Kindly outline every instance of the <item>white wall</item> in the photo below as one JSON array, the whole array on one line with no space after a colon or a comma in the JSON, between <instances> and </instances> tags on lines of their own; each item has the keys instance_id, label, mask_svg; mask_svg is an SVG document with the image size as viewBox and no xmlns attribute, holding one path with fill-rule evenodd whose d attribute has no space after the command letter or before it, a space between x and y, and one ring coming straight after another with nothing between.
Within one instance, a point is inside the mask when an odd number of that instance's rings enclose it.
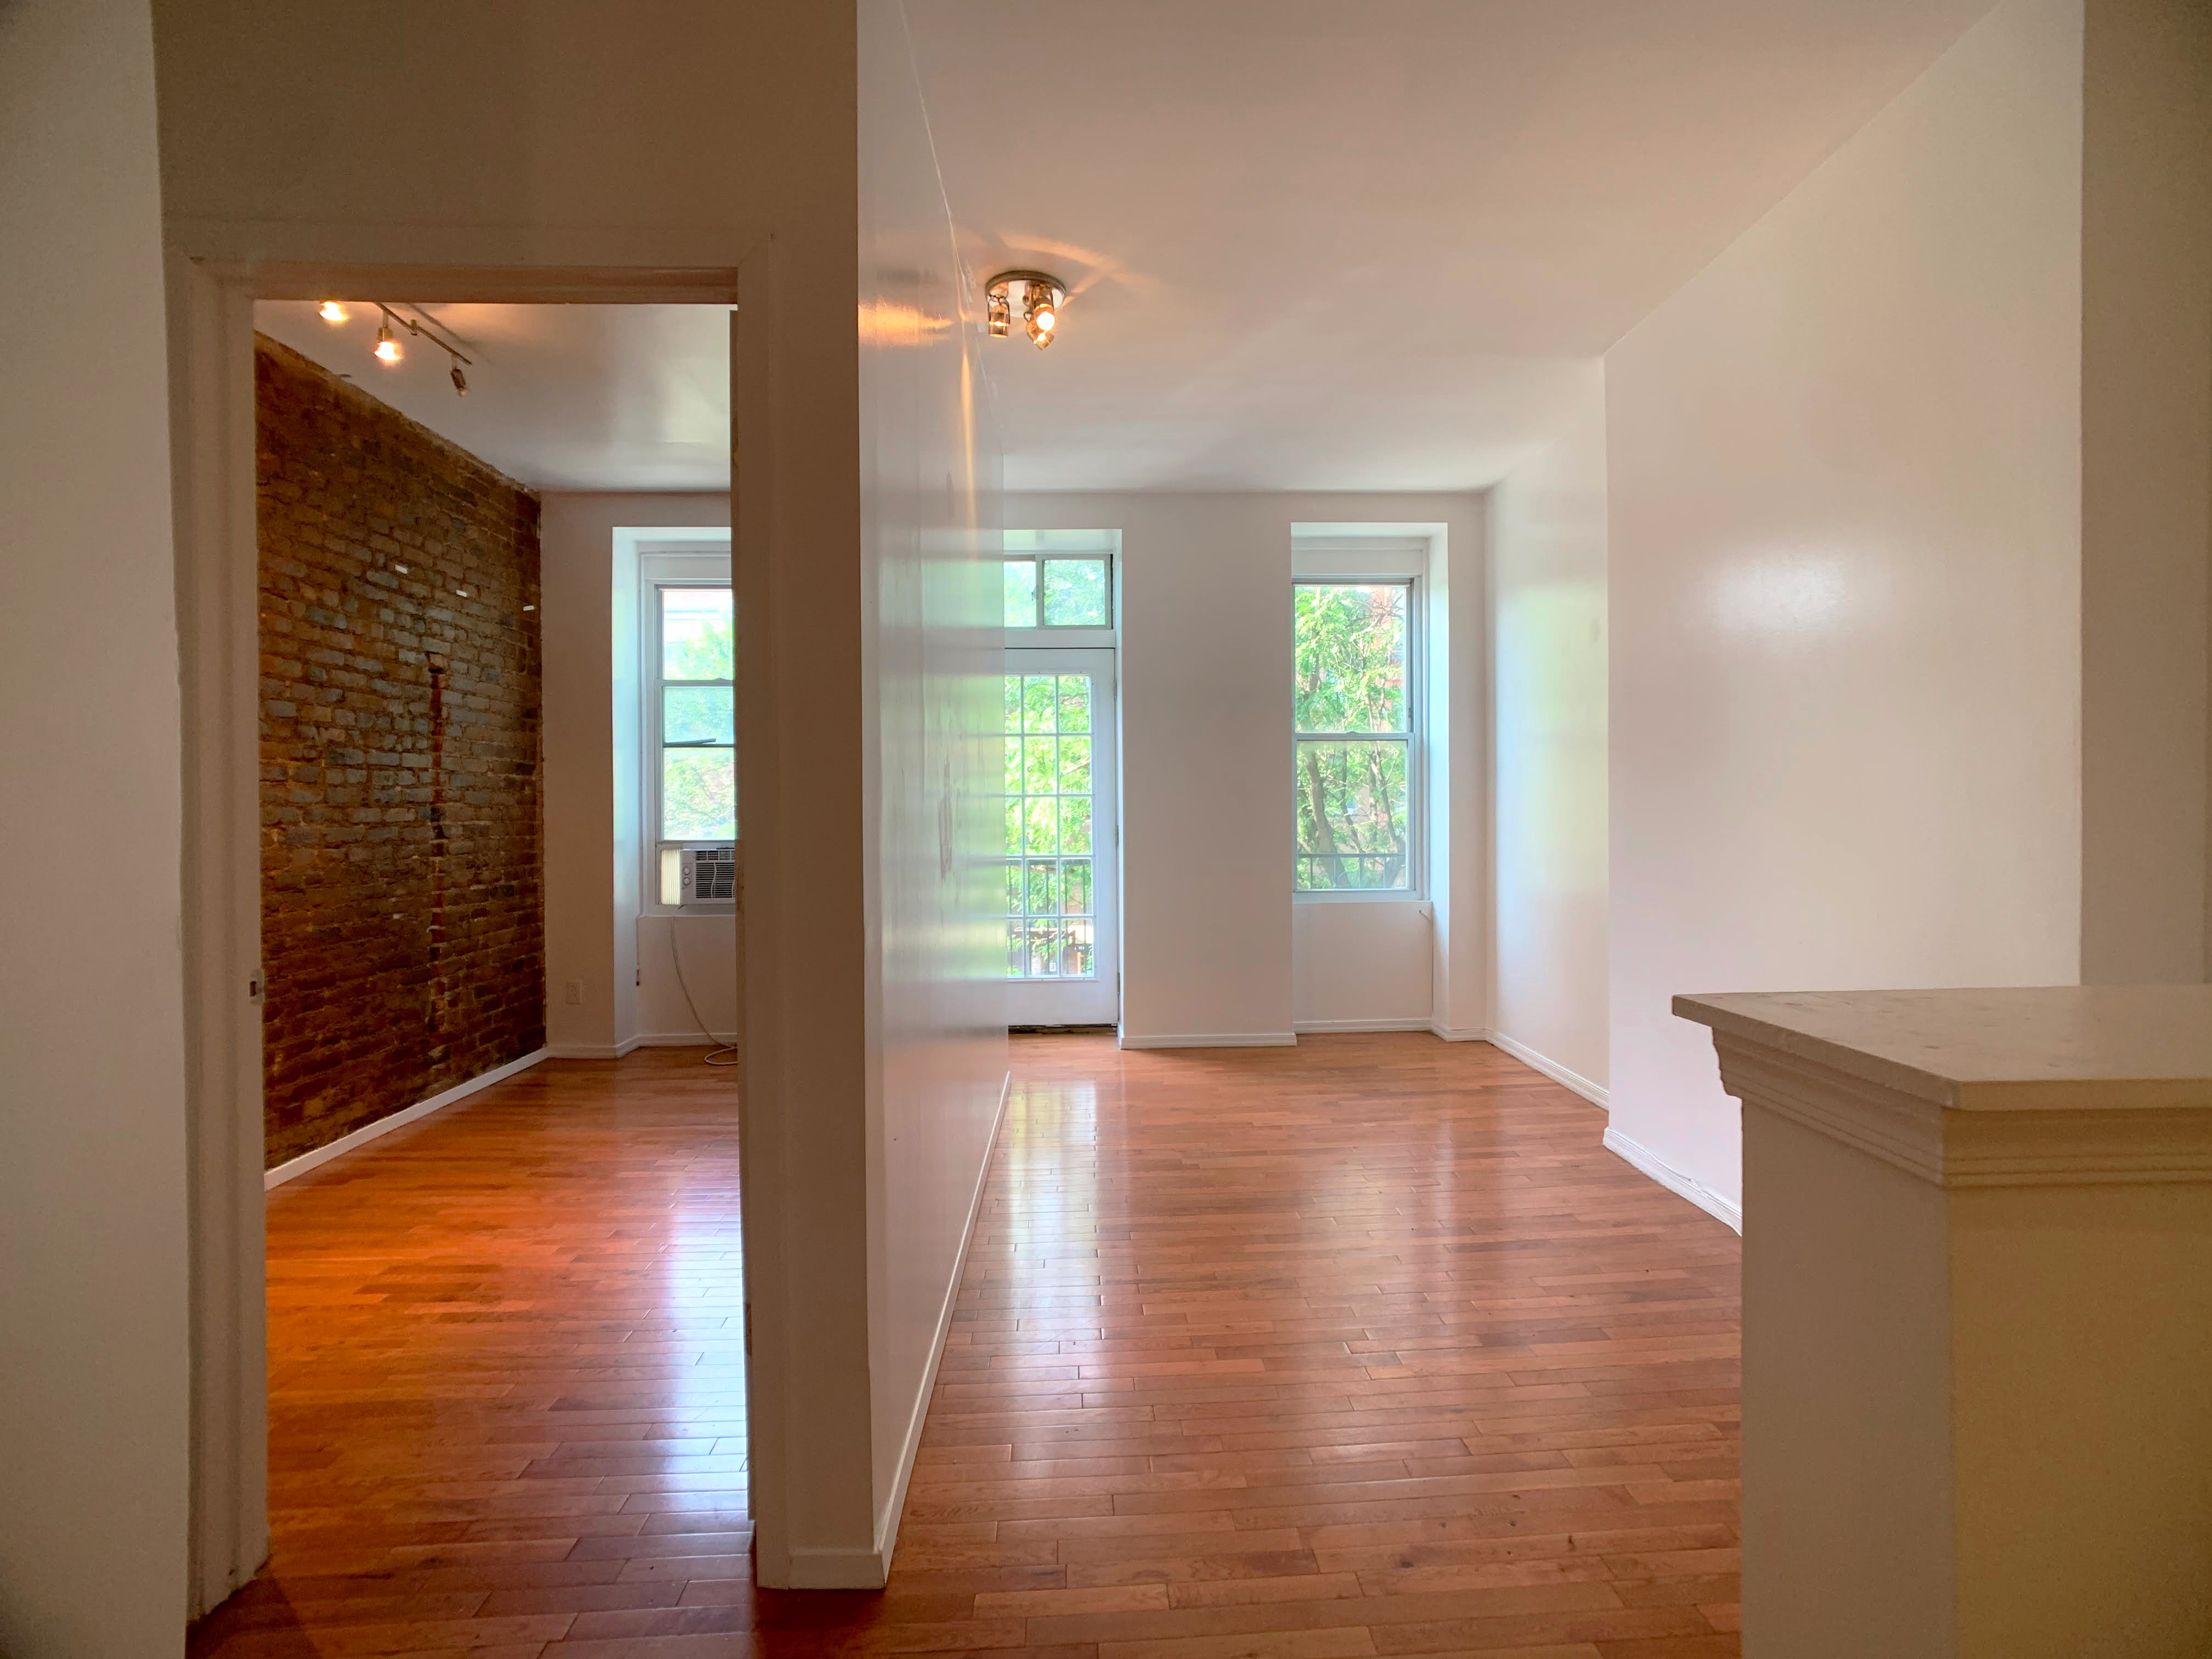
<instances>
[{"instance_id":1,"label":"white wall","mask_svg":"<svg viewBox=\"0 0 2212 1659\"><path fill-rule=\"evenodd\" d=\"M1739 1194L1737 1108L1721 1092L1706 1034L1668 1013L1676 992L2071 982L2077 969L2080 884L2081 7L2078 0L2005 0L1913 86L1606 357L1611 592L1611 1087L1613 1129L1724 1200Z\"/></svg>"},{"instance_id":2,"label":"white wall","mask_svg":"<svg viewBox=\"0 0 2212 1659\"><path fill-rule=\"evenodd\" d=\"M618 529L728 529L727 494L548 492L543 498L540 538L544 661L548 1043L556 1054L612 1056L644 1036L685 1035L694 1029L670 955L670 939L683 929L684 968L704 1018L726 1036L736 1020L734 919L639 917L639 726L635 652L619 647L638 639L635 538L617 538ZM568 1003L565 988L580 981L581 1001Z\"/></svg>"},{"instance_id":3,"label":"white wall","mask_svg":"<svg viewBox=\"0 0 2212 1659\"><path fill-rule=\"evenodd\" d=\"M307 9L270 0L156 0L165 210L173 237L198 257L580 269L732 267L768 231L767 209L731 102L731 78L761 64L771 20L764 0L485 0L459 9L442 0L380 0L379 4ZM803 103L809 90L788 76L763 81L762 96Z\"/></svg>"},{"instance_id":4,"label":"white wall","mask_svg":"<svg viewBox=\"0 0 2212 1659\"><path fill-rule=\"evenodd\" d=\"M1602 1099L1608 1076L1607 572L1605 385L1602 365L1593 363L1578 389L1569 422L1489 492L1494 880L1491 1028L1514 1049Z\"/></svg>"},{"instance_id":5,"label":"white wall","mask_svg":"<svg viewBox=\"0 0 2212 1659\"><path fill-rule=\"evenodd\" d=\"M754 1376L750 1420L754 1467L773 1476L757 1510L757 1574L770 1586L880 1585L1006 1078L1003 983L996 947L1000 642L996 532L999 465L973 275L959 269L898 5L866 0L857 9L787 9L770 15L737 95L748 171L773 209L776 240L746 264L738 333L736 502L739 768L747 893L740 930L749 1287L756 1353L765 1340L789 1362ZM786 108L789 84L818 89L799 110Z\"/></svg>"},{"instance_id":6,"label":"white wall","mask_svg":"<svg viewBox=\"0 0 2212 1659\"><path fill-rule=\"evenodd\" d=\"M964 301L895 3L795 8L760 0L495 0L459 9L429 0L327 10L246 0L160 0L164 205L178 252L204 260L283 263L301 287L326 264L389 267L422 299L452 265L557 281L575 271L716 287L742 267L737 413L744 471L736 529L749 918L743 930L748 1293L753 1307L752 1426L760 1577L769 1584L879 1583L898 1448L880 1449L886 1419L907 1420L928 1378L921 1360L953 1273L1004 1072L1003 1024L969 1003L995 992L958 954L977 933L970 860L982 857L987 746L964 743L977 672L958 656L975 628L997 643L975 535L997 479L982 392L951 320ZM873 230L863 244L859 75L865 74ZM860 489L863 390L878 472ZM921 726L879 723L878 682L895 716ZM956 826L948 864L938 826Z\"/></svg>"},{"instance_id":7,"label":"white wall","mask_svg":"<svg viewBox=\"0 0 2212 1659\"><path fill-rule=\"evenodd\" d=\"M1482 613L1480 504L1466 495L1134 494L1010 495L1009 528L1120 530L1124 1043L1287 1042L1298 1025L1431 1023L1468 1036L1483 1028ZM1431 742L1455 787L1431 801L1431 908L1388 903L1294 907L1291 896L1290 718L1292 526L1443 524L1449 565L1430 571L1432 690L1429 707Z\"/></svg>"},{"instance_id":8,"label":"white wall","mask_svg":"<svg viewBox=\"0 0 2212 1659\"><path fill-rule=\"evenodd\" d=\"M864 653L872 754L865 779L874 894L869 914L868 1036L881 1070L871 1081L870 1362L874 1377L875 1549L888 1560L1007 1085L1003 917L1001 463L987 350L1010 349L985 337L977 276L959 264L900 3L866 0L860 33L860 455Z\"/></svg>"},{"instance_id":9,"label":"white wall","mask_svg":"<svg viewBox=\"0 0 2212 1659\"><path fill-rule=\"evenodd\" d=\"M2086 8L2083 129L2082 636L2083 798L2082 980L2100 983L2187 982L2212 975L2212 842L2208 786L2208 670L2212 661L2212 8L2200 0L2091 0Z\"/></svg>"},{"instance_id":10,"label":"white wall","mask_svg":"<svg viewBox=\"0 0 2212 1659\"><path fill-rule=\"evenodd\" d=\"M1432 1022L1437 955L1433 904L1389 902L1291 902L1291 1012L1294 1030L1304 1030L1425 1028Z\"/></svg>"},{"instance_id":11,"label":"white wall","mask_svg":"<svg viewBox=\"0 0 2212 1659\"><path fill-rule=\"evenodd\" d=\"M647 1046L707 1046L702 1024L719 1043L735 1035L738 1019L735 917L720 915L645 915L635 918L634 933L636 958L636 1037Z\"/></svg>"},{"instance_id":12,"label":"white wall","mask_svg":"<svg viewBox=\"0 0 2212 1659\"><path fill-rule=\"evenodd\" d=\"M0 415L0 763L9 782L0 807L0 1651L20 1659L136 1658L181 1653L187 1589L187 1191L180 905L179 697L151 27L143 0L37 0L0 9L0 344L8 385ZM129 883L80 878L74 853L88 831L121 833L138 852Z\"/></svg>"}]
</instances>

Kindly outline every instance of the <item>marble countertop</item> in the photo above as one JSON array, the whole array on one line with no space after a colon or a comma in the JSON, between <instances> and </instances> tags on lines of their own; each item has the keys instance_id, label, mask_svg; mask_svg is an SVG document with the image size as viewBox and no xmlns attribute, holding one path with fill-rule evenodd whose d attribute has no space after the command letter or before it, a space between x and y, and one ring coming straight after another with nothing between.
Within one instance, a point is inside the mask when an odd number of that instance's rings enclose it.
<instances>
[{"instance_id":1,"label":"marble countertop","mask_svg":"<svg viewBox=\"0 0 2212 1659\"><path fill-rule=\"evenodd\" d=\"M1723 1036L1772 1048L1953 1109L2021 1110L2212 1108L2212 985L1739 994L1677 996L1673 1012Z\"/></svg>"}]
</instances>

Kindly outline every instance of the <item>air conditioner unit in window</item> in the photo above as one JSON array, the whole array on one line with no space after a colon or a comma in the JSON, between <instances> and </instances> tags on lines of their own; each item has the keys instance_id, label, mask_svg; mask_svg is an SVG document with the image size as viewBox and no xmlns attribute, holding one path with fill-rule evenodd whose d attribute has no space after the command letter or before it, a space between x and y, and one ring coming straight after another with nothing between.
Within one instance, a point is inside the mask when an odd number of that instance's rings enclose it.
<instances>
[{"instance_id":1,"label":"air conditioner unit in window","mask_svg":"<svg viewBox=\"0 0 2212 1659\"><path fill-rule=\"evenodd\" d=\"M662 902L683 906L733 902L737 897L737 851L733 846L665 848L662 854ZM670 892L670 875L676 875L675 892Z\"/></svg>"}]
</instances>

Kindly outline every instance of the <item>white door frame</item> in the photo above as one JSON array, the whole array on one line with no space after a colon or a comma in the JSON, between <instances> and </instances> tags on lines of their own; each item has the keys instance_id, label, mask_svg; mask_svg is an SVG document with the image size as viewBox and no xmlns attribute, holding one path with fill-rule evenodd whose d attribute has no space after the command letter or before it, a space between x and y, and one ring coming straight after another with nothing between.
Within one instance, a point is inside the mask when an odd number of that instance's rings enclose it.
<instances>
[{"instance_id":1,"label":"white door frame","mask_svg":"<svg viewBox=\"0 0 2212 1659\"><path fill-rule=\"evenodd\" d=\"M1097 693L1093 691L1092 735L1094 962L1099 994L1096 1006L1083 1012L1094 1017L1064 1023L1121 1024L1121 805L1118 764L1120 740L1119 652L1111 646L1009 644L1005 652L1006 672L1082 672L1103 684L1109 717L1101 721ZM1007 980L1010 1025L1060 1024L1049 1005L1067 994L1064 981Z\"/></svg>"},{"instance_id":2,"label":"white door frame","mask_svg":"<svg viewBox=\"0 0 2212 1659\"><path fill-rule=\"evenodd\" d=\"M194 261L172 251L168 264L172 457L183 703L182 776L185 810L183 959L185 964L191 1252L190 1618L209 1611L249 1579L268 1557L264 1132L260 1017L258 564L252 301L315 299L335 294L380 293L428 301L736 304L736 269L433 266L349 263Z\"/></svg>"}]
</instances>

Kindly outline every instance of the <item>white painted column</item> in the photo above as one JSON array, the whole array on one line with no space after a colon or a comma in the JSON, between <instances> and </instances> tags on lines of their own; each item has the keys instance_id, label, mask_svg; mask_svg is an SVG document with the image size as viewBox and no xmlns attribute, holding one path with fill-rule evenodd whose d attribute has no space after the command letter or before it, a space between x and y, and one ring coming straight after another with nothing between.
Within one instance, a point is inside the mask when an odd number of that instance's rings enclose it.
<instances>
[{"instance_id":1,"label":"white painted column","mask_svg":"<svg viewBox=\"0 0 2212 1659\"><path fill-rule=\"evenodd\" d=\"M1723 1087L1742 1103L1744 1160L1744 1651L1748 1659L1856 1659L1881 1653L1928 1659L2197 1659L2212 1650L2212 987L2179 986L1681 997L1674 1012L1713 1030Z\"/></svg>"}]
</instances>

